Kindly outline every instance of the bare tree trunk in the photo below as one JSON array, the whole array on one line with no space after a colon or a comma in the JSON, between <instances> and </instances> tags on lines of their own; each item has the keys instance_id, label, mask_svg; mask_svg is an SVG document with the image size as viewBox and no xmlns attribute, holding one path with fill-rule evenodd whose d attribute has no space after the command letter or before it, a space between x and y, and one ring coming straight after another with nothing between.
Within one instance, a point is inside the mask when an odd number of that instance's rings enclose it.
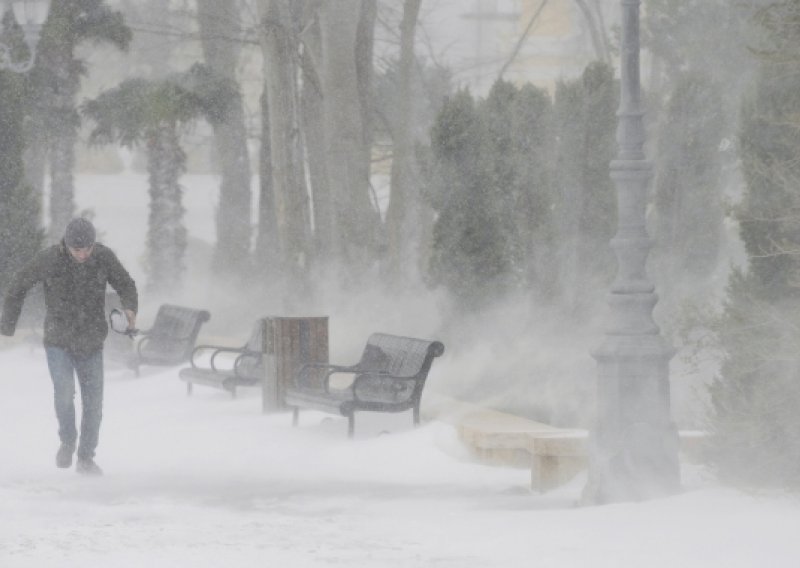
<instances>
[{"instance_id":1,"label":"bare tree trunk","mask_svg":"<svg viewBox=\"0 0 800 568\"><path fill-rule=\"evenodd\" d=\"M215 273L238 275L245 273L249 260L251 232L251 210L250 163L247 146L246 131L242 98L237 94L228 101L228 109L224 122L214 124L215 144L220 163L221 173L220 202L217 217L217 241L213 263ZM238 55L239 16L235 0L197 0L201 42L205 59L210 68L218 75L235 84Z\"/></svg>"},{"instance_id":2,"label":"bare tree trunk","mask_svg":"<svg viewBox=\"0 0 800 568\"><path fill-rule=\"evenodd\" d=\"M537 9L529 20L523 32L518 39L512 52L502 67L498 74L498 79L502 79L505 73L517 57L528 36L534 25L543 11L549 0L541 0Z\"/></svg>"},{"instance_id":3,"label":"bare tree trunk","mask_svg":"<svg viewBox=\"0 0 800 568\"><path fill-rule=\"evenodd\" d=\"M333 250L334 237L333 216L333 205L328 177L325 152L324 105L318 69L321 59L321 41L318 20L307 24L303 37L304 50L301 56L302 82L301 100L302 122L313 200L313 207L315 252L319 258L329 258Z\"/></svg>"},{"instance_id":4,"label":"bare tree trunk","mask_svg":"<svg viewBox=\"0 0 800 568\"><path fill-rule=\"evenodd\" d=\"M355 54L362 6L361 0L324 0L320 12L322 51L321 82L322 86L327 168L334 207L332 224L336 234L335 255L344 261L348 269L364 270L374 258L374 245L376 236L377 220L371 202L369 184L370 163L367 159L364 120L364 111Z\"/></svg>"},{"instance_id":5,"label":"bare tree trunk","mask_svg":"<svg viewBox=\"0 0 800 568\"><path fill-rule=\"evenodd\" d=\"M182 203L182 189L179 183L179 179L185 168L185 155L180 147L178 135L174 125L162 124L147 139L147 150L149 177L150 210L148 223L147 250L148 289L154 292L169 295L179 291L184 267L184 256L187 243L186 229L183 225L184 209Z\"/></svg>"},{"instance_id":6,"label":"bare tree trunk","mask_svg":"<svg viewBox=\"0 0 800 568\"><path fill-rule=\"evenodd\" d=\"M358 84L359 101L361 105L361 110L363 134L363 158L368 179L371 173L371 160L373 137L373 130L372 125L374 92L373 88L374 78L374 67L373 63L375 26L377 19L377 0L362 0L356 36L355 61ZM379 213L376 218L380 222ZM375 209L377 214L377 203Z\"/></svg>"},{"instance_id":7,"label":"bare tree trunk","mask_svg":"<svg viewBox=\"0 0 800 568\"><path fill-rule=\"evenodd\" d=\"M302 156L297 104L297 67L296 63L297 41L293 26L290 0L261 0L262 44L264 55L265 77L269 108L270 142L271 148L277 229L282 263L294 282L303 277L307 268L311 236L309 206Z\"/></svg>"},{"instance_id":8,"label":"bare tree trunk","mask_svg":"<svg viewBox=\"0 0 800 568\"><path fill-rule=\"evenodd\" d=\"M422 218L419 210L421 206L413 150L412 76L414 67L414 37L421 0L405 0L401 25L399 69L397 74L398 114L393 123L393 150L391 170L391 193L387 212L386 225L388 240L388 258L386 274L390 282L400 283L407 276L416 277L416 273L408 274L409 270L416 271L416 264Z\"/></svg>"}]
</instances>

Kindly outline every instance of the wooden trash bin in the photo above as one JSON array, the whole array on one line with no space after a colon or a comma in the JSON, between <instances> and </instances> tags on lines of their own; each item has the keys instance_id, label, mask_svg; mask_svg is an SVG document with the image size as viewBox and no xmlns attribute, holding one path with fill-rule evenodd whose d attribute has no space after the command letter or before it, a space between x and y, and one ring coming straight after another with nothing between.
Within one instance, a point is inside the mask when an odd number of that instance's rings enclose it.
<instances>
[{"instance_id":1,"label":"wooden trash bin","mask_svg":"<svg viewBox=\"0 0 800 568\"><path fill-rule=\"evenodd\" d=\"M262 391L262 408L264 412L285 409L284 397L287 385L291 384L299 367L307 363L329 363L328 316L323 317L267 317L264 350L264 383Z\"/></svg>"}]
</instances>

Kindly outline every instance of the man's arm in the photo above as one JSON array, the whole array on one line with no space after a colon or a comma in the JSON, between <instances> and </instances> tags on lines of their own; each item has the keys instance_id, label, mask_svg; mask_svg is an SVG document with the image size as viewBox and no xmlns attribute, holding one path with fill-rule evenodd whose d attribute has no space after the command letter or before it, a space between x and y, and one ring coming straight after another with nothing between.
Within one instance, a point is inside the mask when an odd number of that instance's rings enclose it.
<instances>
[{"instance_id":1,"label":"man's arm","mask_svg":"<svg viewBox=\"0 0 800 568\"><path fill-rule=\"evenodd\" d=\"M107 248L108 258L108 282L117 293L119 297L124 311L128 320L128 325L129 329L135 329L136 315L138 308L138 294L135 282L113 252Z\"/></svg>"},{"instance_id":2,"label":"man's arm","mask_svg":"<svg viewBox=\"0 0 800 568\"><path fill-rule=\"evenodd\" d=\"M29 290L38 282L43 279L42 272L41 252L34 259L16 273L5 295L2 317L0 320L0 334L8 336L13 336L23 306L24 300Z\"/></svg>"}]
</instances>

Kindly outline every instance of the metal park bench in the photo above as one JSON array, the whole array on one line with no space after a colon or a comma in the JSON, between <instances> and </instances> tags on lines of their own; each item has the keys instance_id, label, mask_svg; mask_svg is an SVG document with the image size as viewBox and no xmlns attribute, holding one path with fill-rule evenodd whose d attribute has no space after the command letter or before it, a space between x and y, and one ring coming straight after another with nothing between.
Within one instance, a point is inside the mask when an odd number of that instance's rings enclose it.
<instances>
[{"instance_id":1,"label":"metal park bench","mask_svg":"<svg viewBox=\"0 0 800 568\"><path fill-rule=\"evenodd\" d=\"M187 383L187 394L192 395L193 384L198 384L223 389L235 397L237 387L259 385L263 381L264 375L263 360L267 319L258 319L246 344L239 348L209 345L199 345L193 349L190 359L191 367L182 368L179 372L179 378Z\"/></svg>"},{"instance_id":2,"label":"metal park bench","mask_svg":"<svg viewBox=\"0 0 800 568\"><path fill-rule=\"evenodd\" d=\"M413 408L414 426L419 424L420 401L425 382L434 358L443 354L444 346L441 342L377 333L369 337L359 362L351 366L346 366L312 363L304 365L298 370L293 384L286 389L284 403L293 410L293 424L297 427L300 408L308 408L341 415L348 418L348 436L352 438L354 431L354 416L356 411L400 412ZM351 374L354 380L346 387L338 389L331 381L331 377L337 374Z\"/></svg>"},{"instance_id":3,"label":"metal park bench","mask_svg":"<svg viewBox=\"0 0 800 568\"><path fill-rule=\"evenodd\" d=\"M137 374L141 365L173 366L189 360L195 345L201 326L210 319L209 311L168 304L164 304L159 307L152 328L138 332L141 337L138 342L130 364Z\"/></svg>"}]
</instances>

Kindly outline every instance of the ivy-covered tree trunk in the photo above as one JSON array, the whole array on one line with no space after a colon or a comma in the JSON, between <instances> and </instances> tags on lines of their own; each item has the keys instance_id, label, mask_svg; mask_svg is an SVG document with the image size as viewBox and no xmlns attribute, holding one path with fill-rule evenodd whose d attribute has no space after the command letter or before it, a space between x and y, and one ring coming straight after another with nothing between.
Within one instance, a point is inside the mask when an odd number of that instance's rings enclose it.
<instances>
[{"instance_id":1,"label":"ivy-covered tree trunk","mask_svg":"<svg viewBox=\"0 0 800 568\"><path fill-rule=\"evenodd\" d=\"M52 122L53 130L51 134L49 143L50 187L49 205L50 209L50 239L54 241L62 236L67 225L74 215L75 209L75 193L74 178L75 156L75 145L77 141L77 127L69 121L67 117L75 117L74 109L64 109L65 119Z\"/></svg>"},{"instance_id":2,"label":"ivy-covered tree trunk","mask_svg":"<svg viewBox=\"0 0 800 568\"><path fill-rule=\"evenodd\" d=\"M39 108L35 105L31 105L29 121L25 127L24 175L26 184L30 186L41 201L44 195L46 170L48 161L47 145L44 133L45 132L43 116Z\"/></svg>"},{"instance_id":3,"label":"ivy-covered tree trunk","mask_svg":"<svg viewBox=\"0 0 800 568\"><path fill-rule=\"evenodd\" d=\"M217 214L217 240L213 261L214 273L223 275L240 276L245 273L249 263L251 228L251 207L250 164L247 146L243 101L238 92L229 98L224 118L213 124L216 150L219 161L221 178L219 207ZM206 63L215 74L235 84L239 50L237 41L239 32L237 6L235 0L198 0L198 17L201 33L201 42Z\"/></svg>"},{"instance_id":4,"label":"ivy-covered tree trunk","mask_svg":"<svg viewBox=\"0 0 800 568\"><path fill-rule=\"evenodd\" d=\"M146 261L148 273L148 288L159 293L171 294L179 291L184 264L184 255L187 244L187 232L183 225L182 189L178 179L185 170L186 157L179 144L179 128L203 116L213 122L225 109L225 94L229 92L225 86L208 80L211 72L203 65L195 65L187 71L155 82L139 78L129 79L112 89L107 90L83 105L83 113L96 123L89 140L96 144L118 143L129 147L143 143L147 153L150 191L150 211L147 236Z\"/></svg>"},{"instance_id":5,"label":"ivy-covered tree trunk","mask_svg":"<svg viewBox=\"0 0 800 568\"><path fill-rule=\"evenodd\" d=\"M174 124L164 123L150 131L146 143L146 149L148 162L150 207L147 236L147 253L148 289L153 292L170 295L179 291L184 267L184 259L187 242L187 233L183 223L184 209L182 203L182 189L179 183L180 176L185 170L186 157L180 146L178 134Z\"/></svg>"},{"instance_id":6,"label":"ivy-covered tree trunk","mask_svg":"<svg viewBox=\"0 0 800 568\"><path fill-rule=\"evenodd\" d=\"M72 171L64 170L74 166L73 150L66 147L76 139L75 98L77 94L79 68L74 60L74 37L70 32L76 0L69 0L62 2L53 2L48 18L43 28L37 56L37 64L32 73L35 97L34 119L29 125L36 129L29 134L32 143L30 152L40 154L32 158L32 163L49 169L51 180L49 202L48 237L52 243L61 237L67 224L74 214L74 187ZM45 170L31 173L31 178L41 183L45 175Z\"/></svg>"},{"instance_id":7,"label":"ivy-covered tree trunk","mask_svg":"<svg viewBox=\"0 0 800 568\"><path fill-rule=\"evenodd\" d=\"M76 47L82 42L90 39L96 43L110 43L121 49L127 49L132 34L125 24L120 13L109 8L103 0L62 0L52 2L39 44L36 65L31 74L32 85L31 119L28 123L28 166L26 176L33 186L41 190L47 163L50 167L51 183L49 234L51 241L62 237L65 226L74 214L74 147L80 122L76 107L76 100L81 77L86 71L84 64L75 58Z\"/></svg>"},{"instance_id":8,"label":"ivy-covered tree trunk","mask_svg":"<svg viewBox=\"0 0 800 568\"><path fill-rule=\"evenodd\" d=\"M39 197L25 181L23 163L24 134L23 129L25 88L23 76L9 71L0 71L0 152L0 295L4 292L14 273L38 251L42 240L40 221L41 210ZM3 25L0 40L9 45L22 45L21 29L12 26L10 16L3 15Z\"/></svg>"}]
</instances>

